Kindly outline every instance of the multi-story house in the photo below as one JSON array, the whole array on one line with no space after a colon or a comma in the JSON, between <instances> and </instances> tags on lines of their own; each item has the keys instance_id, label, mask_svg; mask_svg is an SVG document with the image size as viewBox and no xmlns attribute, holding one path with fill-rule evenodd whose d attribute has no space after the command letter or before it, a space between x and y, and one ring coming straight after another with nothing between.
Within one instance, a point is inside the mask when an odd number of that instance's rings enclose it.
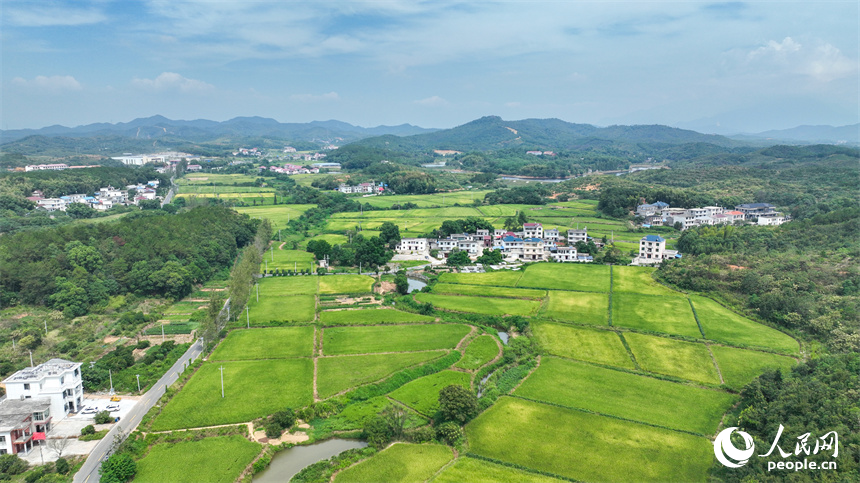
<instances>
[{"instance_id":1,"label":"multi-story house","mask_svg":"<svg viewBox=\"0 0 860 483\"><path fill-rule=\"evenodd\" d=\"M551 258L558 262L577 262L577 251L575 247L558 247L555 251L551 253Z\"/></svg>"},{"instance_id":2,"label":"multi-story house","mask_svg":"<svg viewBox=\"0 0 860 483\"><path fill-rule=\"evenodd\" d=\"M559 231L556 227L552 229L544 230L544 234L543 238L550 241L557 242L559 241L559 235L560 237Z\"/></svg>"},{"instance_id":3,"label":"multi-story house","mask_svg":"<svg viewBox=\"0 0 860 483\"><path fill-rule=\"evenodd\" d=\"M17 371L2 382L6 386L7 399L12 400L18 399L23 400L41 398L50 400L50 412L55 418L62 419L70 412L76 412L80 409L83 398L83 393L81 371L81 364L61 359L52 359L44 363Z\"/></svg>"},{"instance_id":4,"label":"multi-story house","mask_svg":"<svg viewBox=\"0 0 860 483\"><path fill-rule=\"evenodd\" d=\"M525 223L523 226L523 234L524 238L543 238L543 233L544 231L541 223Z\"/></svg>"},{"instance_id":5,"label":"multi-story house","mask_svg":"<svg viewBox=\"0 0 860 483\"><path fill-rule=\"evenodd\" d=\"M576 242L588 242L587 227L583 229L572 229L568 230L567 235L567 242L569 246L573 246Z\"/></svg>"},{"instance_id":6,"label":"multi-story house","mask_svg":"<svg viewBox=\"0 0 860 483\"><path fill-rule=\"evenodd\" d=\"M30 399L7 399L0 402L0 454L27 454L34 446L37 433L43 434L51 430L52 417L50 400L46 398Z\"/></svg>"},{"instance_id":7,"label":"multi-story house","mask_svg":"<svg viewBox=\"0 0 860 483\"><path fill-rule=\"evenodd\" d=\"M425 254L428 250L428 241L424 238L402 238L396 247L396 252L403 254Z\"/></svg>"},{"instance_id":8,"label":"multi-story house","mask_svg":"<svg viewBox=\"0 0 860 483\"><path fill-rule=\"evenodd\" d=\"M746 221L763 215L767 215L775 212L775 206L768 203L752 203L748 204L743 204L735 206L735 210L742 212Z\"/></svg>"},{"instance_id":9,"label":"multi-story house","mask_svg":"<svg viewBox=\"0 0 860 483\"><path fill-rule=\"evenodd\" d=\"M541 261L545 260L545 256L544 243L542 239L537 237L527 238L522 240L522 253L520 257L522 260L533 261Z\"/></svg>"}]
</instances>

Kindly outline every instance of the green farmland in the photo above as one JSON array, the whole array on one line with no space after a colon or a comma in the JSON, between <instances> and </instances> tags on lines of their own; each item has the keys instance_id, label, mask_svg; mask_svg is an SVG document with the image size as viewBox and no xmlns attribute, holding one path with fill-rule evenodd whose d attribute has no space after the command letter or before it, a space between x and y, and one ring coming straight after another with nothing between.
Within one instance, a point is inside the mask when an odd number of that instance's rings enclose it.
<instances>
[{"instance_id":1,"label":"green farmland","mask_svg":"<svg viewBox=\"0 0 860 483\"><path fill-rule=\"evenodd\" d=\"M712 345L711 349L720 368L726 385L738 390L768 369L778 369L787 370L795 365L796 361L792 358L776 354Z\"/></svg>"},{"instance_id":2,"label":"green farmland","mask_svg":"<svg viewBox=\"0 0 860 483\"><path fill-rule=\"evenodd\" d=\"M707 346L703 344L627 332L624 336L642 369L651 372L716 385L720 384L720 379Z\"/></svg>"},{"instance_id":3,"label":"green farmland","mask_svg":"<svg viewBox=\"0 0 860 483\"><path fill-rule=\"evenodd\" d=\"M578 264L551 264L543 263L532 265L527 269L518 283L517 287L530 287L561 290L568 290L592 292L610 292L610 280L609 267L604 265Z\"/></svg>"},{"instance_id":4,"label":"green farmland","mask_svg":"<svg viewBox=\"0 0 860 483\"><path fill-rule=\"evenodd\" d=\"M352 327L336 327L323 329L323 352L327 355L336 355L393 352L403 352L427 350L449 349L455 347L471 330L467 325L438 324L428 325L364 326Z\"/></svg>"},{"instance_id":5,"label":"green farmland","mask_svg":"<svg viewBox=\"0 0 860 483\"><path fill-rule=\"evenodd\" d=\"M539 344L547 353L567 358L631 369L636 368L616 332L580 328L567 325L540 321L533 323L533 331Z\"/></svg>"},{"instance_id":6,"label":"green farmland","mask_svg":"<svg viewBox=\"0 0 860 483\"><path fill-rule=\"evenodd\" d=\"M374 281L371 277L364 275L332 275L320 277L319 288L319 294L340 294L367 293L371 292Z\"/></svg>"},{"instance_id":7,"label":"green farmland","mask_svg":"<svg viewBox=\"0 0 860 483\"><path fill-rule=\"evenodd\" d=\"M680 335L693 338L701 338L702 336L689 303L687 299L682 297L649 295L626 293L614 293L612 299L612 325L652 332Z\"/></svg>"},{"instance_id":8,"label":"green farmland","mask_svg":"<svg viewBox=\"0 0 860 483\"><path fill-rule=\"evenodd\" d=\"M426 352L419 352L395 354L324 357L318 359L318 390L320 398L327 398L337 393L362 384L379 380L401 369L423 363L443 356L446 352L440 351L430 351Z\"/></svg>"},{"instance_id":9,"label":"green farmland","mask_svg":"<svg viewBox=\"0 0 860 483\"><path fill-rule=\"evenodd\" d=\"M241 360L272 359L302 357L311 357L314 339L314 328L309 326L303 327L285 327L232 331L211 356L209 360Z\"/></svg>"},{"instance_id":10,"label":"green farmland","mask_svg":"<svg viewBox=\"0 0 860 483\"><path fill-rule=\"evenodd\" d=\"M449 284L444 283L439 283L433 286L434 293L445 294L472 295L492 297L525 298L523 299L543 299L547 294L546 290L525 289L479 285Z\"/></svg>"},{"instance_id":11,"label":"green farmland","mask_svg":"<svg viewBox=\"0 0 860 483\"><path fill-rule=\"evenodd\" d=\"M373 458L362 462L339 473L334 481L338 483L367 483L384 481L388 483L422 483L431 477L454 457L453 453L450 448L446 446L426 444L421 445L398 443L381 452Z\"/></svg>"},{"instance_id":12,"label":"green farmland","mask_svg":"<svg viewBox=\"0 0 860 483\"><path fill-rule=\"evenodd\" d=\"M499 355L499 348L495 338L489 335L483 335L470 342L466 349L463 358L454 366L467 370L475 370L490 362Z\"/></svg>"},{"instance_id":13,"label":"green farmland","mask_svg":"<svg viewBox=\"0 0 860 483\"><path fill-rule=\"evenodd\" d=\"M311 295L279 296L261 296L259 302L252 300L249 304L250 325L260 327L279 325L281 321L308 322L314 320L316 301L315 296ZM244 321L240 317L239 324L241 326Z\"/></svg>"},{"instance_id":14,"label":"green farmland","mask_svg":"<svg viewBox=\"0 0 860 483\"><path fill-rule=\"evenodd\" d=\"M235 435L229 436L205 438L198 441L187 441L175 443L163 443L154 445L143 459L137 462L137 473L134 478L135 482L160 483L167 481L181 483L196 483L202 481L217 483L230 483L236 480L245 468L260 452L262 445L249 441L245 438Z\"/></svg>"},{"instance_id":15,"label":"green farmland","mask_svg":"<svg viewBox=\"0 0 860 483\"><path fill-rule=\"evenodd\" d=\"M442 309L463 312L468 312L492 315L519 315L526 316L535 314L540 306L540 302L531 300L467 296L449 295L426 293L419 293L414 297L418 301L431 304Z\"/></svg>"},{"instance_id":16,"label":"green farmland","mask_svg":"<svg viewBox=\"0 0 860 483\"><path fill-rule=\"evenodd\" d=\"M383 309L346 310L333 310L320 312L320 321L323 326L356 325L393 324L400 323L425 323L435 321L434 317L417 314L390 309Z\"/></svg>"},{"instance_id":17,"label":"green farmland","mask_svg":"<svg viewBox=\"0 0 860 483\"><path fill-rule=\"evenodd\" d=\"M581 324L600 325L608 325L608 314L609 298L608 294L579 292L550 291L547 308L541 315L548 318L575 322Z\"/></svg>"},{"instance_id":18,"label":"green farmland","mask_svg":"<svg viewBox=\"0 0 860 483\"><path fill-rule=\"evenodd\" d=\"M391 393L390 397L406 405L427 416L431 416L439 409L438 397L441 390L449 385L458 384L468 388L470 384L470 376L466 373L454 371L442 371L410 382Z\"/></svg>"},{"instance_id":19,"label":"green farmland","mask_svg":"<svg viewBox=\"0 0 860 483\"><path fill-rule=\"evenodd\" d=\"M797 341L785 334L775 329L754 322L729 310L713 300L699 296L690 296L699 321L707 339L743 346L763 347L787 354L797 354L799 350Z\"/></svg>"}]
</instances>

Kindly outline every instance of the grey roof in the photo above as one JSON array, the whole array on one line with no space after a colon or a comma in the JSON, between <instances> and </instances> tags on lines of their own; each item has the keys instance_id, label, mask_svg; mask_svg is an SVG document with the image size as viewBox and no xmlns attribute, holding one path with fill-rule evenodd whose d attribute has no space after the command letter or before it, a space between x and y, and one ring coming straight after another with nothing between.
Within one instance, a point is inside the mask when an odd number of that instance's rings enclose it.
<instances>
[{"instance_id":1,"label":"grey roof","mask_svg":"<svg viewBox=\"0 0 860 483\"><path fill-rule=\"evenodd\" d=\"M20 423L35 412L39 412L44 411L50 408L51 404L50 400L41 398L35 399L7 399L0 401L0 432L9 431L20 427Z\"/></svg>"}]
</instances>

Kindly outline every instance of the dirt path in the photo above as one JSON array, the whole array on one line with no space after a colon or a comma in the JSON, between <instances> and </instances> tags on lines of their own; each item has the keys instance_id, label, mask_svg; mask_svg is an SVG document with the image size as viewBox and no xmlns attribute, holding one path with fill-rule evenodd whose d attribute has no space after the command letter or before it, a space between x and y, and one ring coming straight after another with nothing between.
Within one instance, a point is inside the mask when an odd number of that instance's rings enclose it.
<instances>
[{"instance_id":1,"label":"dirt path","mask_svg":"<svg viewBox=\"0 0 860 483\"><path fill-rule=\"evenodd\" d=\"M469 333L465 336L461 340L455 348L455 350L461 351L462 353L464 343L471 340L473 335L477 333L477 328L474 326L468 325L471 329Z\"/></svg>"},{"instance_id":2,"label":"dirt path","mask_svg":"<svg viewBox=\"0 0 860 483\"><path fill-rule=\"evenodd\" d=\"M313 396L314 402L319 402L320 400L318 393L317 380L318 382L318 357L313 357Z\"/></svg>"},{"instance_id":3,"label":"dirt path","mask_svg":"<svg viewBox=\"0 0 860 483\"><path fill-rule=\"evenodd\" d=\"M181 429L172 430L164 431L156 431L145 433L148 434L162 434L174 432L179 432L201 430L226 427L232 427L242 425L246 425L248 429L248 434L249 436L253 435L253 425L251 421L246 423L238 423L219 425L200 427Z\"/></svg>"},{"instance_id":4,"label":"dirt path","mask_svg":"<svg viewBox=\"0 0 860 483\"><path fill-rule=\"evenodd\" d=\"M539 354L536 358L537 362L537 364L526 376L522 378L518 384L511 390L509 394L513 394L522 384L524 382L531 376L538 367L540 367L541 357Z\"/></svg>"},{"instance_id":5,"label":"dirt path","mask_svg":"<svg viewBox=\"0 0 860 483\"><path fill-rule=\"evenodd\" d=\"M721 384L725 384L725 382L720 368L712 351L711 346L710 344L705 344L708 349L710 355L719 377L720 381Z\"/></svg>"},{"instance_id":6,"label":"dirt path","mask_svg":"<svg viewBox=\"0 0 860 483\"><path fill-rule=\"evenodd\" d=\"M278 250L282 250L285 248L283 248L287 243L286 241L280 244L278 248L280 249Z\"/></svg>"}]
</instances>

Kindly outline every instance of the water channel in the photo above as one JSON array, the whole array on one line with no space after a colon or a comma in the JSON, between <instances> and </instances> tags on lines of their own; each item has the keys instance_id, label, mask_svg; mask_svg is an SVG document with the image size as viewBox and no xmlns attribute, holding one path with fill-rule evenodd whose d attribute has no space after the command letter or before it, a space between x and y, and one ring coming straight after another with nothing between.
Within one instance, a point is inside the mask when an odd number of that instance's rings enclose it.
<instances>
[{"instance_id":1,"label":"water channel","mask_svg":"<svg viewBox=\"0 0 860 483\"><path fill-rule=\"evenodd\" d=\"M275 454L268 468L253 478L254 483L285 483L304 468L319 461L330 458L346 450L366 447L367 443L359 441L338 439L332 439L306 446L296 446Z\"/></svg>"}]
</instances>

